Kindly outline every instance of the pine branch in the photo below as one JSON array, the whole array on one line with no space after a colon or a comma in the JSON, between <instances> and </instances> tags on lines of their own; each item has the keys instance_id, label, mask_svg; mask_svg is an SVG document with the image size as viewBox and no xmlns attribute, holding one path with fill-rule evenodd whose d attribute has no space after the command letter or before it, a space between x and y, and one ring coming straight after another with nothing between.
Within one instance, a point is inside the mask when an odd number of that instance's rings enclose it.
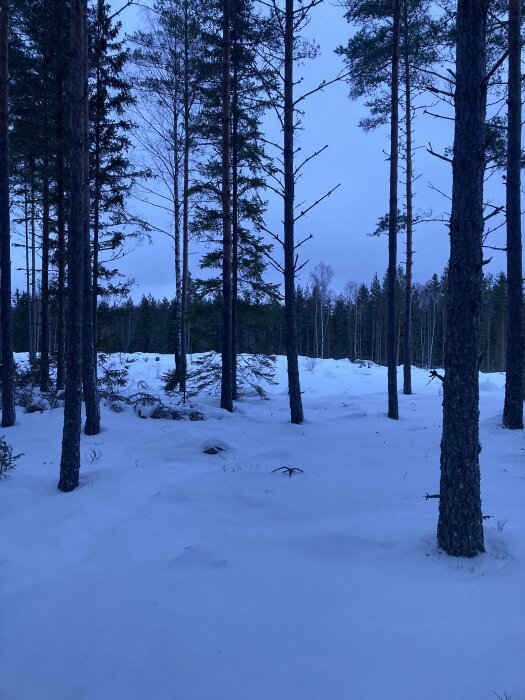
<instances>
[{"instance_id":1,"label":"pine branch","mask_svg":"<svg viewBox=\"0 0 525 700\"><path fill-rule=\"evenodd\" d=\"M304 210L296 217L294 219L294 223L295 223L304 216L321 202L332 194L336 190L340 187L341 183L340 183L334 187L308 207Z\"/></svg>"},{"instance_id":2,"label":"pine branch","mask_svg":"<svg viewBox=\"0 0 525 700\"><path fill-rule=\"evenodd\" d=\"M345 79L351 75L351 71L341 71L337 76L332 79L328 80L324 80L314 88L297 98L294 102L294 108L301 102L308 98L310 96L318 92L323 90L327 87L337 82L339 82Z\"/></svg>"},{"instance_id":3,"label":"pine branch","mask_svg":"<svg viewBox=\"0 0 525 700\"><path fill-rule=\"evenodd\" d=\"M442 160L451 164L452 164L452 159L448 158L448 157L438 153L434 151L430 142L429 143L429 147L426 149L428 153Z\"/></svg>"}]
</instances>

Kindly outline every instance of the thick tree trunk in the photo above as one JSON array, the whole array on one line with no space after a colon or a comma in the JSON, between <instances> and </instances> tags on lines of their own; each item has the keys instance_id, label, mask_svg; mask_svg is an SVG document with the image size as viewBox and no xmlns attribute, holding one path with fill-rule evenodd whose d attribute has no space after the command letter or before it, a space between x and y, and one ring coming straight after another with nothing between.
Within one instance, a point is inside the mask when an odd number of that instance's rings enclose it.
<instances>
[{"instance_id":1,"label":"thick tree trunk","mask_svg":"<svg viewBox=\"0 0 525 700\"><path fill-rule=\"evenodd\" d=\"M293 98L294 0L286 0L285 9L284 50L284 165L284 271L286 346L288 382L291 422L300 425L304 419L299 375L295 280L296 266L295 256L294 215L295 188L294 175L294 105Z\"/></svg>"},{"instance_id":2,"label":"thick tree trunk","mask_svg":"<svg viewBox=\"0 0 525 700\"><path fill-rule=\"evenodd\" d=\"M92 266L90 228L90 160L88 67L89 63L88 44L88 19L87 0L83 0L82 5L83 19L83 53L82 60L83 82L82 108L83 148L83 256L82 273L83 277L82 350L83 391L86 414L86 420L83 432L88 435L97 435L100 431L100 411L97 387L97 368L95 358L93 312Z\"/></svg>"},{"instance_id":3,"label":"thick tree trunk","mask_svg":"<svg viewBox=\"0 0 525 700\"><path fill-rule=\"evenodd\" d=\"M393 0L392 64L391 89L391 139L390 162L389 229L388 301L387 310L387 355L388 377L388 417L397 420L399 416L398 410L396 346L396 289L397 255L398 201L398 155L399 133L399 55L400 33L400 0Z\"/></svg>"},{"instance_id":4,"label":"thick tree trunk","mask_svg":"<svg viewBox=\"0 0 525 700\"><path fill-rule=\"evenodd\" d=\"M70 182L70 221L68 235L68 300L66 316L67 333L66 344L66 373L64 419L60 472L59 489L66 492L72 491L78 486L80 465L81 404L82 400L82 331L83 285L84 205L83 183L84 173L83 143L84 139L84 121L83 102L84 98L83 45L84 40L83 23L83 0L71 0L71 57L70 61L71 129Z\"/></svg>"},{"instance_id":5,"label":"thick tree trunk","mask_svg":"<svg viewBox=\"0 0 525 700\"><path fill-rule=\"evenodd\" d=\"M232 231L231 208L231 149L230 126L230 101L231 97L230 82L230 0L223 0L223 54L222 77L222 198L223 244L222 289L222 362L221 385L221 408L233 412L232 389Z\"/></svg>"},{"instance_id":6,"label":"thick tree trunk","mask_svg":"<svg viewBox=\"0 0 525 700\"><path fill-rule=\"evenodd\" d=\"M412 361L412 279L413 257L413 197L412 124L411 83L409 47L408 10L408 0L403 0L404 51L405 87L406 144L406 265L404 323L404 355L403 378L403 394L412 395L411 369Z\"/></svg>"},{"instance_id":7,"label":"thick tree trunk","mask_svg":"<svg viewBox=\"0 0 525 700\"><path fill-rule=\"evenodd\" d=\"M523 401L524 397L523 384L524 356L523 339L523 284L521 218L521 38L520 34L521 16L521 0L509 0L508 44L509 56L508 87L508 138L506 194L507 244L507 331L505 396L503 418L503 426L510 429L523 429Z\"/></svg>"},{"instance_id":8,"label":"thick tree trunk","mask_svg":"<svg viewBox=\"0 0 525 700\"><path fill-rule=\"evenodd\" d=\"M101 128L103 105L103 94L104 88L101 75L99 39L97 35L97 49L95 58L96 66L95 107L94 146L93 179L93 229L92 252L92 310L93 346L95 370L97 366L98 332L98 307L99 273L100 233L100 208L102 195L101 168L101 143L102 137ZM97 0L97 32L100 32L104 14L104 0Z\"/></svg>"},{"instance_id":9,"label":"thick tree trunk","mask_svg":"<svg viewBox=\"0 0 525 700\"><path fill-rule=\"evenodd\" d=\"M441 472L438 534L438 545L450 555L472 557L484 551L484 543L480 492L479 441L479 387L480 315L482 284L483 188L485 161L484 135L486 107L486 20L488 3L484 1L459 0L457 8L457 41L452 203L450 233L449 285L445 355L445 376L443 386L443 432L441 446Z\"/></svg>"},{"instance_id":10,"label":"thick tree trunk","mask_svg":"<svg viewBox=\"0 0 525 700\"><path fill-rule=\"evenodd\" d=\"M2 416L1 427L12 427L15 423L14 366L11 309L11 283L9 181L9 142L8 119L8 46L9 0L0 0L0 286L1 346Z\"/></svg>"}]
</instances>

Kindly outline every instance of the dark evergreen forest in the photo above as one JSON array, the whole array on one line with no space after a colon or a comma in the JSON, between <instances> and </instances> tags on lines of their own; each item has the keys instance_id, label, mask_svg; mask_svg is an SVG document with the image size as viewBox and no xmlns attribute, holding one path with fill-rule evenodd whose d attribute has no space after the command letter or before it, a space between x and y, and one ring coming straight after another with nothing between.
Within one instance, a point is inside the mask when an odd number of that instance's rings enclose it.
<instances>
[{"instance_id":1,"label":"dark evergreen forest","mask_svg":"<svg viewBox=\"0 0 525 700\"><path fill-rule=\"evenodd\" d=\"M369 285L349 283L343 293L336 294L329 289L324 292L318 283L297 288L297 303L299 354L309 357L344 358L368 360L381 365L386 364L386 321L387 299L386 280L375 277ZM175 346L176 322L176 299L154 299L151 295L143 295L139 301L101 301L98 306L98 347L101 352L140 352L172 354ZM415 366L427 368L442 367L444 340L446 329L446 273L439 277L436 273L426 284L413 284L412 301L412 359ZM284 308L280 300L257 302L246 294L238 300L238 343L240 353L286 354ZM481 345L482 353L480 368L483 372L504 371L506 355L506 277L502 272L499 276L485 275L483 281ZM189 353L220 351L221 315L221 296L199 293L203 286L191 282L188 314L189 332ZM13 333L15 352L23 352L29 350L29 307L26 293L17 291L14 298L13 317ZM404 361L404 326L400 302L397 317L398 341L398 365ZM51 304L51 343L56 342L56 304ZM400 267L397 276L398 295L401 300L404 294L405 276Z\"/></svg>"}]
</instances>

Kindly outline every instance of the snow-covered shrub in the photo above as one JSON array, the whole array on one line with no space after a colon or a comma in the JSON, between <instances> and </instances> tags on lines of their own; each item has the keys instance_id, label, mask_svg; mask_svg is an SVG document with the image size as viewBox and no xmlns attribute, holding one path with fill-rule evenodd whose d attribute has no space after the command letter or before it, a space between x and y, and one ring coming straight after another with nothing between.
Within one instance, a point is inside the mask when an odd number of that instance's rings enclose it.
<instances>
[{"instance_id":1,"label":"snow-covered shrub","mask_svg":"<svg viewBox=\"0 0 525 700\"><path fill-rule=\"evenodd\" d=\"M16 363L15 376L15 401L17 405L27 409L40 399L40 393L38 388L39 380L39 367L38 363L32 365L28 363Z\"/></svg>"},{"instance_id":2,"label":"snow-covered shrub","mask_svg":"<svg viewBox=\"0 0 525 700\"><path fill-rule=\"evenodd\" d=\"M144 418L148 418L153 417L154 414L161 405L159 401L152 397L149 398L145 395L140 402L135 403L134 407L135 411L139 417Z\"/></svg>"},{"instance_id":3,"label":"snow-covered shrub","mask_svg":"<svg viewBox=\"0 0 525 700\"><path fill-rule=\"evenodd\" d=\"M8 476L7 472L15 468L17 460L22 456L21 454L15 455L13 454L12 447L6 442L4 437L0 435L0 479L6 478Z\"/></svg>"},{"instance_id":4,"label":"snow-covered shrub","mask_svg":"<svg viewBox=\"0 0 525 700\"><path fill-rule=\"evenodd\" d=\"M177 409L160 403L149 416L154 419L200 421L205 420L204 414L194 409Z\"/></svg>"}]
</instances>

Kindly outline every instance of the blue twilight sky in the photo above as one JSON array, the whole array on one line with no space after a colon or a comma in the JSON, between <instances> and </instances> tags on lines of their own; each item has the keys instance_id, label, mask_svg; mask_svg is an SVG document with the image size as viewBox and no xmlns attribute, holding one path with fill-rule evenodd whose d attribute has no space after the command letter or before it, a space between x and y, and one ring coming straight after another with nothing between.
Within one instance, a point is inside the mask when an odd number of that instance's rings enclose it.
<instances>
[{"instance_id":1,"label":"blue twilight sky","mask_svg":"<svg viewBox=\"0 0 525 700\"><path fill-rule=\"evenodd\" d=\"M297 201L312 202L340 182L340 187L299 223L297 231L298 239L312 233L314 237L301 248L302 259L309 261L300 274L299 283L307 284L316 265L323 260L334 269L332 288L340 292L348 281L369 283L376 271L381 278L387 266L387 237L368 237L378 219L388 209L388 162L385 154L389 147L388 129L384 128L365 134L358 126L359 119L365 114L364 105L347 99L348 87L340 82L315 95L305 102L304 130L298 133L297 142L305 156L327 143L330 147L309 165L297 188ZM453 141L452 122L419 116L415 123L415 170L420 176L415 185L415 208L432 211L435 217L448 210L448 199L431 188L431 184L446 195L450 192L450 165L426 153L429 141L436 150L442 150ZM336 75L342 68L342 60L333 50L346 42L352 28L345 21L342 8L337 4L326 2L313 11L307 33L320 47L320 56L297 70L304 76L304 90ZM137 280L132 294L135 299L143 294L172 297L174 293L174 268L172 244L168 238L160 234L152 236L152 242L139 244L119 263L122 273ZM433 272L441 273L448 257L448 238L446 226L440 222L419 225L415 234L414 279L425 282ZM131 6L122 13L123 31L130 33L146 23L147 9ZM281 201L268 196L269 206L266 218L268 228L278 230L281 225ZM161 226L167 225L158 210L147 206L134 204L143 217ZM504 192L499 174L489 184L491 201L503 204ZM497 272L505 267L504 253L490 252L494 257L486 271ZM192 275L199 276L198 261L201 250L194 248L190 263ZM265 123L272 138L281 138L277 127L270 115ZM14 286L23 287L23 272L15 272ZM404 263L404 241L401 235L399 242L399 261ZM125 0L110 0L115 10L123 6ZM492 244L502 244L501 232L493 237ZM277 273L269 272L269 276L277 281ZM18 268L24 263L17 257Z\"/></svg>"}]
</instances>

